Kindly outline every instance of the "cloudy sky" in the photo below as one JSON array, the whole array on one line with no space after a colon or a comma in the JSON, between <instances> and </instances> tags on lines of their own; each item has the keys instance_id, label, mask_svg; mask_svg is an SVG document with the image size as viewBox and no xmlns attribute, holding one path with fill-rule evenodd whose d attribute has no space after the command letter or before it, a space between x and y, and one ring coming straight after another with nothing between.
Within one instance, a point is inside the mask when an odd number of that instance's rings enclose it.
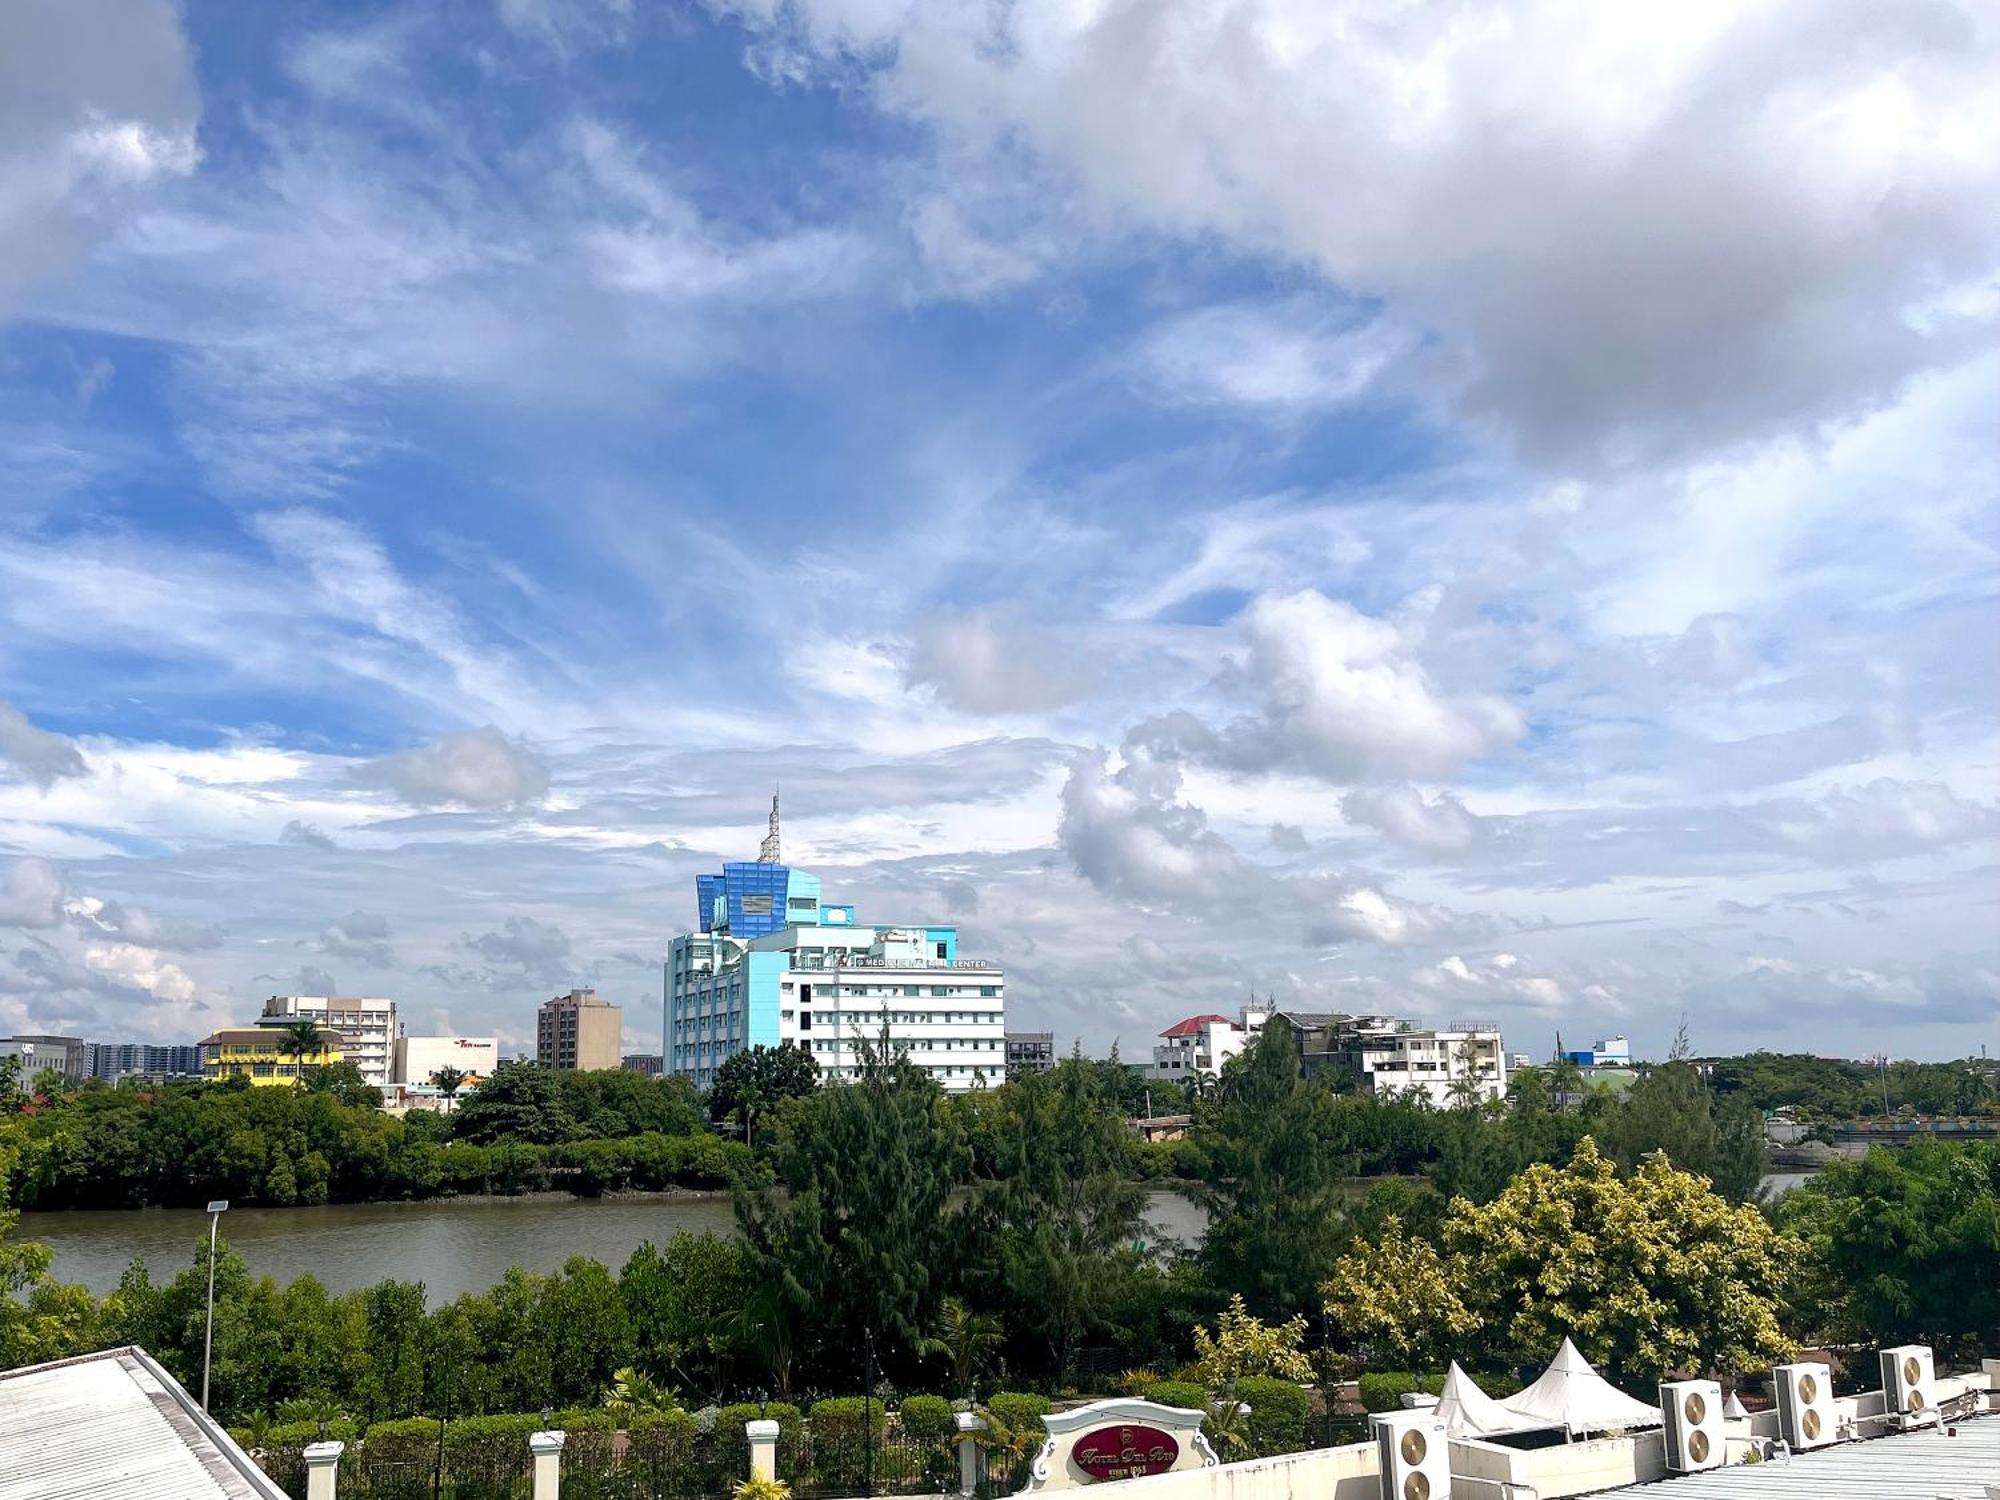
<instances>
[{"instance_id":1,"label":"cloudy sky","mask_svg":"<svg viewBox=\"0 0 2000 1500\"><path fill-rule=\"evenodd\" d=\"M692 874L753 853L773 785L784 786L787 854L875 920L952 920L1010 971L1010 1019L1099 1049L1268 991L1291 1003L1499 1020L1524 1051L1620 1030L1658 1050L1685 1015L1697 1046L1960 1056L2000 1037L1996 549L2000 511L2000 14L1976 0L1718 0L1639 8L1566 0L475 0L422 4L18 0L0 8L0 1028L186 1040L285 989L395 995L412 1025L531 1040L533 1003L578 982L625 1004L628 1046L658 1048L660 955L693 917Z\"/></svg>"}]
</instances>

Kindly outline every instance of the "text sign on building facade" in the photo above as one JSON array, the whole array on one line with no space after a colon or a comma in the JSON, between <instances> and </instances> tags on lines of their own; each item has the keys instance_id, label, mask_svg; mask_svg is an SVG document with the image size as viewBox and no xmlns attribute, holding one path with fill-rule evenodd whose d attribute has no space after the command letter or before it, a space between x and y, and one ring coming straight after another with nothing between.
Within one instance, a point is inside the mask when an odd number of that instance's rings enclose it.
<instances>
[{"instance_id":1,"label":"text sign on building facade","mask_svg":"<svg viewBox=\"0 0 2000 1500\"><path fill-rule=\"evenodd\" d=\"M1180 1445L1172 1435L1156 1427L1138 1424L1121 1424L1097 1429L1078 1438L1071 1454L1076 1466L1094 1479L1102 1480L1138 1477L1170 1471L1179 1454Z\"/></svg>"},{"instance_id":2,"label":"text sign on building facade","mask_svg":"<svg viewBox=\"0 0 2000 1500\"><path fill-rule=\"evenodd\" d=\"M1135 1399L1113 1399L1042 1417L1048 1436L1032 1464L1028 1490L1058 1489L1216 1465L1218 1460L1201 1430L1205 1412Z\"/></svg>"}]
</instances>

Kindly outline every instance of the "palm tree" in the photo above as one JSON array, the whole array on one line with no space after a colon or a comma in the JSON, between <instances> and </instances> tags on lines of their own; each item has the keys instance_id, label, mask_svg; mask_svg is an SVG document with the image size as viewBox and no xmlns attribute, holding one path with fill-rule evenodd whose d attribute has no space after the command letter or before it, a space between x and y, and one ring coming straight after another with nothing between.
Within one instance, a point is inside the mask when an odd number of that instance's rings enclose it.
<instances>
[{"instance_id":1,"label":"palm tree","mask_svg":"<svg viewBox=\"0 0 2000 1500\"><path fill-rule=\"evenodd\" d=\"M973 1312L959 1297L946 1297L930 1335L920 1343L920 1353L942 1355L951 1365L954 1383L961 1393L969 1395L977 1378L1004 1340L1003 1326L997 1317Z\"/></svg>"},{"instance_id":2,"label":"palm tree","mask_svg":"<svg viewBox=\"0 0 2000 1500\"><path fill-rule=\"evenodd\" d=\"M605 1405L628 1423L634 1416L651 1415L676 1410L680 1407L677 1392L670 1386L659 1383L635 1367L625 1366L614 1372L613 1383L605 1392Z\"/></svg>"},{"instance_id":3,"label":"palm tree","mask_svg":"<svg viewBox=\"0 0 2000 1500\"><path fill-rule=\"evenodd\" d=\"M294 1087L302 1087L305 1080L305 1059L322 1054L325 1046L319 1026L310 1020L299 1020L288 1023L279 1029L277 1043L281 1054L291 1059L295 1067Z\"/></svg>"},{"instance_id":4,"label":"palm tree","mask_svg":"<svg viewBox=\"0 0 2000 1500\"><path fill-rule=\"evenodd\" d=\"M450 1112L457 1094L465 1084L468 1075L456 1067L446 1066L436 1070L430 1075L429 1082L438 1089L445 1103L446 1113Z\"/></svg>"}]
</instances>

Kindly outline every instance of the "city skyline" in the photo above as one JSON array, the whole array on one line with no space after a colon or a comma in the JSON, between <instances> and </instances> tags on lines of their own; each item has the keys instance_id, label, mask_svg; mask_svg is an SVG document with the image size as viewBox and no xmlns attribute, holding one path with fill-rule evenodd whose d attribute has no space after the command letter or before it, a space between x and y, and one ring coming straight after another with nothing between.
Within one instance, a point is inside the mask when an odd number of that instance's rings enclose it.
<instances>
[{"instance_id":1,"label":"city skyline","mask_svg":"<svg viewBox=\"0 0 2000 1500\"><path fill-rule=\"evenodd\" d=\"M1007 973L1007 1023L1143 1060L1163 1026L1268 994L1281 1007L1495 1020L1514 1051L1620 1032L1657 1057L1685 1018L1696 1050L1970 1055L2000 1022L2000 745L1991 668L2000 535L2000 120L2000 40L1966 8L1843 15L1840 46L1801 2L1750 18L1525 5L1504 25L1287 0L1166 7L1145 27L1100 10L728 0L674 10L593 0L362 6L79 1L21 6L0 27L0 313L0 1032L182 1042L252 1019L270 994L392 996L412 1033L490 1035L532 1051L537 1005L576 986L623 1006L625 1052L661 1045L661 966L697 875L756 855L774 785L784 787L785 855L863 911L946 922Z\"/></svg>"}]
</instances>

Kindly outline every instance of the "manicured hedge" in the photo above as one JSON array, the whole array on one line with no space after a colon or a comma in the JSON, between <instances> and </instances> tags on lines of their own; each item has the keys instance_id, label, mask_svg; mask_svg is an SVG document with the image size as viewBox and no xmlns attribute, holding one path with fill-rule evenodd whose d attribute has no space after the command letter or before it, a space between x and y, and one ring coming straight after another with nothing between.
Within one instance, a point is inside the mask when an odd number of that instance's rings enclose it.
<instances>
[{"instance_id":1,"label":"manicured hedge","mask_svg":"<svg viewBox=\"0 0 2000 1500\"><path fill-rule=\"evenodd\" d=\"M1049 1413L1052 1404L1048 1397L1036 1393L1000 1392L991 1397L986 1404L996 1417L1010 1429L1040 1431L1040 1417Z\"/></svg>"},{"instance_id":2,"label":"manicured hedge","mask_svg":"<svg viewBox=\"0 0 2000 1500\"><path fill-rule=\"evenodd\" d=\"M902 1401L897 1414L902 1433L913 1440L926 1441L949 1437L955 1433L954 1412L950 1401L944 1397L928 1395L911 1395Z\"/></svg>"},{"instance_id":3,"label":"manicured hedge","mask_svg":"<svg viewBox=\"0 0 2000 1500\"><path fill-rule=\"evenodd\" d=\"M1438 1374L1419 1375L1409 1372L1366 1372L1358 1378L1359 1395L1364 1410L1373 1413L1398 1409L1402 1394L1418 1391L1441 1394L1444 1377Z\"/></svg>"},{"instance_id":4,"label":"manicured hedge","mask_svg":"<svg viewBox=\"0 0 2000 1500\"><path fill-rule=\"evenodd\" d=\"M1205 1411L1209 1409L1209 1395L1201 1385L1191 1382L1167 1380L1154 1382L1144 1393L1144 1398L1168 1406Z\"/></svg>"},{"instance_id":5,"label":"manicured hedge","mask_svg":"<svg viewBox=\"0 0 2000 1500\"><path fill-rule=\"evenodd\" d=\"M1310 1403L1307 1393L1296 1384L1271 1377L1244 1377L1236 1382L1236 1397L1249 1406L1248 1435L1252 1453L1259 1456L1303 1451L1308 1445L1307 1432Z\"/></svg>"}]
</instances>

